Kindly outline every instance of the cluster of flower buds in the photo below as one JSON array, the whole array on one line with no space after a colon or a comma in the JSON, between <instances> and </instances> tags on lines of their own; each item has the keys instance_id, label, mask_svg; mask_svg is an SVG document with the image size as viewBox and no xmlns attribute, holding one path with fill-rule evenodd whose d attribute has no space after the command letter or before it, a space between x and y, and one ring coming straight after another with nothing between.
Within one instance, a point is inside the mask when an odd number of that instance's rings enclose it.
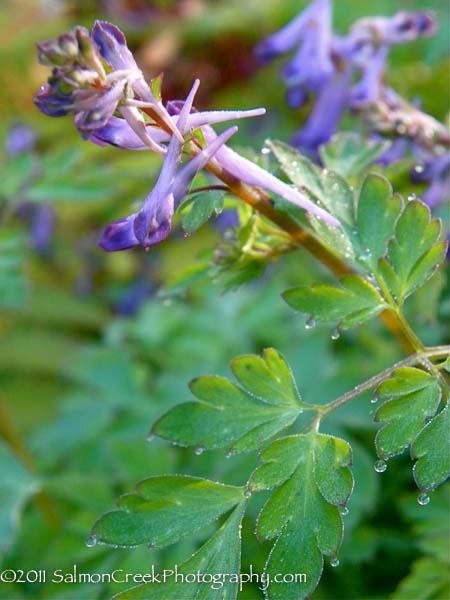
<instances>
[{"instance_id":1,"label":"cluster of flower buds","mask_svg":"<svg viewBox=\"0 0 450 600\"><path fill-rule=\"evenodd\" d=\"M73 113L76 126L85 138L100 146L109 145L132 150L153 150L165 156L158 180L139 211L111 223L106 229L100 241L101 247L107 251L123 250L140 245L147 249L166 238L170 232L173 213L185 195L196 173L213 162L217 170L222 171L247 184L257 186L278 195L321 218L332 226L339 226L339 222L326 211L309 200L305 195L227 147L226 142L238 129L234 126L218 136L211 125L218 123L265 114L265 109L242 111L211 111L197 112L192 105L200 82L196 80L185 101L169 101L165 107L145 80L126 44L124 34L110 23L96 22L90 35L84 28L78 27L54 40L37 45L40 61L53 67L52 76L35 98L36 105L47 115L58 116ZM187 145L191 158L187 163L181 165L183 151Z\"/></svg>"},{"instance_id":2,"label":"cluster of flower buds","mask_svg":"<svg viewBox=\"0 0 450 600\"><path fill-rule=\"evenodd\" d=\"M450 133L445 126L400 98L393 90L385 85L384 78L387 57L392 46L413 41L420 37L433 35L436 30L436 22L432 14L424 11L410 12L400 12L391 17L370 17L356 20L345 37L337 35L332 30L332 0L314 0L304 11L283 28L260 43L254 51L263 63L277 56L293 51L293 56L282 69L281 77L287 88L287 101L293 109L302 106L313 95L315 103L304 125L292 138L292 143L314 158L318 158L318 148L335 133L346 108L362 116L373 132L391 138L407 138L415 149L422 149L429 154L426 164L449 151L450 143ZM396 154L401 145L395 147Z\"/></svg>"}]
</instances>

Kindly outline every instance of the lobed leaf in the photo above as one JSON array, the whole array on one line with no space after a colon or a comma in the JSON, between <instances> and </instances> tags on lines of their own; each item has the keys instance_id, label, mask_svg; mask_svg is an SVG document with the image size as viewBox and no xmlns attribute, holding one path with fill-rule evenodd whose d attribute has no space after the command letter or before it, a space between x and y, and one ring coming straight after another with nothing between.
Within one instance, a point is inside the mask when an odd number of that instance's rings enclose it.
<instances>
[{"instance_id":1,"label":"lobed leaf","mask_svg":"<svg viewBox=\"0 0 450 600\"><path fill-rule=\"evenodd\" d=\"M189 446L193 445L202 450L229 446L232 453L247 451L258 447L266 440L293 423L302 411L311 407L302 401L299 395L290 369L283 357L275 349L266 349L262 358L254 355L241 356L232 361L231 368L240 386L223 377L215 376L202 376L191 381L190 388L197 401L183 403L172 408L155 423L152 429L153 434L181 445Z\"/></svg>"},{"instance_id":2,"label":"lobed leaf","mask_svg":"<svg viewBox=\"0 0 450 600\"><path fill-rule=\"evenodd\" d=\"M305 435L295 435L277 440L262 451L261 458L264 464L257 468L250 479L249 488L256 491L278 487L263 508L258 518L257 532L260 537L267 539L277 538L268 559L265 570L271 581L268 591L268 599L303 598L308 597L316 587L322 572L324 555L335 557L342 540L343 524L339 507L345 507L353 487L353 478L348 467L351 463L351 448L344 440L312 431ZM306 581L276 583L272 577L278 573L306 574Z\"/></svg>"},{"instance_id":3,"label":"lobed leaf","mask_svg":"<svg viewBox=\"0 0 450 600\"><path fill-rule=\"evenodd\" d=\"M426 490L433 490L444 482L450 475L450 411L448 403L445 408L426 425L414 442L411 447L411 456L413 460L417 460L413 470L415 480L419 488Z\"/></svg>"},{"instance_id":4,"label":"lobed leaf","mask_svg":"<svg viewBox=\"0 0 450 600\"><path fill-rule=\"evenodd\" d=\"M369 174L364 180L360 191L357 209L357 227L360 250L360 258L375 270L378 259L384 255L389 241L393 237L395 225L402 208L402 201L400 197L392 194L392 188L388 180L379 174Z\"/></svg>"},{"instance_id":5,"label":"lobed leaf","mask_svg":"<svg viewBox=\"0 0 450 600\"><path fill-rule=\"evenodd\" d=\"M137 546L145 543L157 547L166 546L214 521L222 514L230 510L244 499L244 488L220 484L215 482L191 476L175 475L171 476L157 476L146 479L137 484L135 493L123 495L118 502L118 509L104 514L96 521L90 534L100 543L122 547Z\"/></svg>"},{"instance_id":6,"label":"lobed leaf","mask_svg":"<svg viewBox=\"0 0 450 600\"><path fill-rule=\"evenodd\" d=\"M407 367L398 369L392 373L392 377L381 384L377 391L377 396L388 400L380 406L375 415L375 421L384 423L377 433L375 441L378 455L381 459L386 459L399 454L413 442L429 420L437 411L441 396L441 390L438 380L433 376L419 369Z\"/></svg>"},{"instance_id":7,"label":"lobed leaf","mask_svg":"<svg viewBox=\"0 0 450 600\"><path fill-rule=\"evenodd\" d=\"M441 228L440 221L436 219L431 220L429 208L420 201L414 200L407 204L397 223L395 231L395 238L390 241L387 256L381 260L379 266L381 272L390 289L400 304L416 289L431 277L435 270L445 257L447 242L439 242Z\"/></svg>"},{"instance_id":8,"label":"lobed leaf","mask_svg":"<svg viewBox=\"0 0 450 600\"><path fill-rule=\"evenodd\" d=\"M113 597L122 600L146 600L150 598L154 600L235 600L238 592L238 582L237 575L240 571L240 564L241 546L240 533L241 523L247 502L242 502L234 510L217 532L188 560L180 565L176 565L176 572L179 576L177 581L174 574L167 573L167 580L163 583L152 582L137 586ZM182 580L181 576L200 572L204 578L204 583L197 579L193 582ZM221 574L229 574L225 576L221 578ZM235 574L234 578L228 575Z\"/></svg>"},{"instance_id":9,"label":"lobed leaf","mask_svg":"<svg viewBox=\"0 0 450 600\"><path fill-rule=\"evenodd\" d=\"M325 145L320 146L319 153L326 168L331 169L342 176L347 177L359 175L368 169L381 155L390 145L388 141L374 142L367 141L353 132L345 132L334 135L329 142Z\"/></svg>"},{"instance_id":10,"label":"lobed leaf","mask_svg":"<svg viewBox=\"0 0 450 600\"><path fill-rule=\"evenodd\" d=\"M190 207L189 211L184 214L182 218L182 228L188 233L193 233L200 227L209 220L214 213L217 215L223 210L224 193L220 191L208 191L210 192L196 194L188 200ZM186 206L187 202L183 204Z\"/></svg>"},{"instance_id":11,"label":"lobed leaf","mask_svg":"<svg viewBox=\"0 0 450 600\"><path fill-rule=\"evenodd\" d=\"M302 286L288 290L282 294L283 298L291 307L300 312L310 315L319 322L340 321L341 328L348 328L364 322L379 313L385 305L378 291L366 280L355 275L350 275L342 279L342 288L322 284L310 286Z\"/></svg>"}]
</instances>

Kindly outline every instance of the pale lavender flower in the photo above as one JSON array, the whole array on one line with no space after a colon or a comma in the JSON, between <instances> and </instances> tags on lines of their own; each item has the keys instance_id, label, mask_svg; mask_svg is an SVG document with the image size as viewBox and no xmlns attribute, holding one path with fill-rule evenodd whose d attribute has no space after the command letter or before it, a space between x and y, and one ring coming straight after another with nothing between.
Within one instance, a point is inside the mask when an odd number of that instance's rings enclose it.
<instances>
[{"instance_id":1,"label":"pale lavender flower","mask_svg":"<svg viewBox=\"0 0 450 600\"><path fill-rule=\"evenodd\" d=\"M6 135L4 145L4 150L7 155L12 156L33 150L36 143L36 134L32 128L24 124L16 124L11 126Z\"/></svg>"}]
</instances>

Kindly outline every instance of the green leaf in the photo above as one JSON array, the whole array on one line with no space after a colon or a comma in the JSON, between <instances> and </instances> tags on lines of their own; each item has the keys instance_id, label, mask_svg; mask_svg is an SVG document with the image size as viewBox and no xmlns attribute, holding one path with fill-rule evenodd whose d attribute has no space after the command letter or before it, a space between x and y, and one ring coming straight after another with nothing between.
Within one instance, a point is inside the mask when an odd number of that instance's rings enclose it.
<instances>
[{"instance_id":1,"label":"green leaf","mask_svg":"<svg viewBox=\"0 0 450 600\"><path fill-rule=\"evenodd\" d=\"M196 445L199 451L229 446L229 453L248 451L258 447L266 440L293 423L302 411L311 408L308 404L303 403L299 395L290 369L283 357L275 349L266 349L262 358L254 355L248 355L236 358L231 364L232 371L242 388L225 378L217 376L202 376L191 381L190 389L199 401L180 404L171 409L158 420L153 427L152 433L181 445L189 446Z\"/></svg>"},{"instance_id":2,"label":"green leaf","mask_svg":"<svg viewBox=\"0 0 450 600\"><path fill-rule=\"evenodd\" d=\"M189 199L190 210L182 216L182 225L184 230L189 233L192 233L205 223L215 213L217 216L223 210L224 192L218 191L210 191L206 193L200 193L195 195Z\"/></svg>"},{"instance_id":3,"label":"green leaf","mask_svg":"<svg viewBox=\"0 0 450 600\"><path fill-rule=\"evenodd\" d=\"M339 321L342 328L350 328L367 320L379 313L385 306L382 298L376 289L367 281L355 275L350 275L342 279L342 288L321 284L310 286L302 286L288 290L282 294L285 301L293 308L298 311L312 316L312 318L320 322Z\"/></svg>"},{"instance_id":4,"label":"green leaf","mask_svg":"<svg viewBox=\"0 0 450 600\"><path fill-rule=\"evenodd\" d=\"M261 459L264 464L256 469L249 482L250 489L257 491L279 486L266 503L258 517L257 536L267 539L277 538L266 565L266 572L272 581L268 589L268 599L307 598L316 587L322 573L324 555L335 558L342 540L343 524L339 507L345 507L353 487L353 478L348 467L351 463L351 448L344 440L312 431L306 435L296 435L277 440L261 452ZM275 583L273 576L278 573L306 574L306 581Z\"/></svg>"},{"instance_id":5,"label":"green leaf","mask_svg":"<svg viewBox=\"0 0 450 600\"><path fill-rule=\"evenodd\" d=\"M240 571L240 556L241 552L240 529L246 503L242 502L235 509L216 533L187 561L180 565L177 565L178 581L169 572L165 583L151 583L140 585L113 597L122 600L146 600L150 598L154 600L233 600L237 597L238 587L237 575ZM181 579L181 575L189 575L200 572L204 578L204 583L197 581L189 583ZM229 577L221 577L222 574L234 574L235 578Z\"/></svg>"},{"instance_id":6,"label":"green leaf","mask_svg":"<svg viewBox=\"0 0 450 600\"><path fill-rule=\"evenodd\" d=\"M340 175L327 169L321 170L306 157L302 155L295 149L281 142L271 141L269 146L279 162L282 169L297 188L307 194L312 202L325 209L336 217L342 224L341 228L332 227L313 215L307 214L308 219L321 240L325 244L349 260L354 258L352 246L350 240L350 233L355 225L355 212L353 192L349 185Z\"/></svg>"},{"instance_id":7,"label":"green leaf","mask_svg":"<svg viewBox=\"0 0 450 600\"><path fill-rule=\"evenodd\" d=\"M395 224L402 208L402 201L400 196L392 195L392 189L388 180L381 175L369 174L364 180L360 192L357 209L357 226L360 251L360 260L369 265L376 271L377 262L380 257L384 256L389 241L394 233Z\"/></svg>"},{"instance_id":8,"label":"green leaf","mask_svg":"<svg viewBox=\"0 0 450 600\"><path fill-rule=\"evenodd\" d=\"M416 199L407 204L397 223L395 231L395 238L390 241L387 258L380 260L380 270L391 291L400 303L416 289L431 277L435 270L445 257L447 245L445 242L438 242L441 229L440 221L436 219L432 220L429 209L426 205Z\"/></svg>"},{"instance_id":9,"label":"green leaf","mask_svg":"<svg viewBox=\"0 0 450 600\"><path fill-rule=\"evenodd\" d=\"M0 235L0 306L3 308L22 308L25 302L27 296L26 281L24 271L26 240L23 236L4 231Z\"/></svg>"},{"instance_id":10,"label":"green leaf","mask_svg":"<svg viewBox=\"0 0 450 600\"><path fill-rule=\"evenodd\" d=\"M377 391L377 397L388 400L379 407L375 415L374 421L384 423L377 433L376 438L377 455L383 460L399 454L412 443L431 417L435 414L438 408L441 396L441 390L437 379L420 369L407 367L398 369L393 372L392 377L381 384Z\"/></svg>"},{"instance_id":11,"label":"green leaf","mask_svg":"<svg viewBox=\"0 0 450 600\"><path fill-rule=\"evenodd\" d=\"M354 133L348 132L335 134L326 145L320 146L319 153L326 168L334 171L343 177L358 176L369 168L389 146L389 142L384 141L380 142L371 142Z\"/></svg>"},{"instance_id":12,"label":"green leaf","mask_svg":"<svg viewBox=\"0 0 450 600\"><path fill-rule=\"evenodd\" d=\"M0 491L0 551L4 551L9 547L13 540L18 524L18 518L24 504L30 496L34 495L38 489L38 482L22 465L10 452L4 444L0 442L0 468L1 472Z\"/></svg>"},{"instance_id":13,"label":"green leaf","mask_svg":"<svg viewBox=\"0 0 450 600\"><path fill-rule=\"evenodd\" d=\"M188 534L200 529L215 520L222 514L230 510L244 499L244 488L224 485L207 480L188 476L175 475L150 477L137 484L135 493L122 496L118 502L118 509L104 514L93 526L91 534L100 543L123 547L137 546L146 543L156 547L170 545Z\"/></svg>"},{"instance_id":14,"label":"green leaf","mask_svg":"<svg viewBox=\"0 0 450 600\"><path fill-rule=\"evenodd\" d=\"M410 600L413 598L421 598L421 600L436 600L450 597L449 576L448 578L449 565L442 561L438 561L433 557L422 557L413 562L410 573L402 580L392 596L392 600Z\"/></svg>"},{"instance_id":15,"label":"green leaf","mask_svg":"<svg viewBox=\"0 0 450 600\"><path fill-rule=\"evenodd\" d=\"M450 410L448 404L444 409L427 424L416 439L411 447L411 455L413 460L417 460L414 466L414 477L418 487L424 490L433 490L447 479L450 475Z\"/></svg>"}]
</instances>

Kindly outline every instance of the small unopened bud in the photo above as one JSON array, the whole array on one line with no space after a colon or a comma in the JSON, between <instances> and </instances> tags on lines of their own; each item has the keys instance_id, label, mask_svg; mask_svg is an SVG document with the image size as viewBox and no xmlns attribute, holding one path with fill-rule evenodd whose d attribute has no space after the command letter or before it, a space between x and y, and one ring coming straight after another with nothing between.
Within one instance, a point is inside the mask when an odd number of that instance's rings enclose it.
<instances>
[{"instance_id":1,"label":"small unopened bud","mask_svg":"<svg viewBox=\"0 0 450 600\"><path fill-rule=\"evenodd\" d=\"M73 59L77 57L79 52L78 44L76 39L73 33L71 32L60 35L58 39L59 46L63 54L64 54L69 58Z\"/></svg>"}]
</instances>

